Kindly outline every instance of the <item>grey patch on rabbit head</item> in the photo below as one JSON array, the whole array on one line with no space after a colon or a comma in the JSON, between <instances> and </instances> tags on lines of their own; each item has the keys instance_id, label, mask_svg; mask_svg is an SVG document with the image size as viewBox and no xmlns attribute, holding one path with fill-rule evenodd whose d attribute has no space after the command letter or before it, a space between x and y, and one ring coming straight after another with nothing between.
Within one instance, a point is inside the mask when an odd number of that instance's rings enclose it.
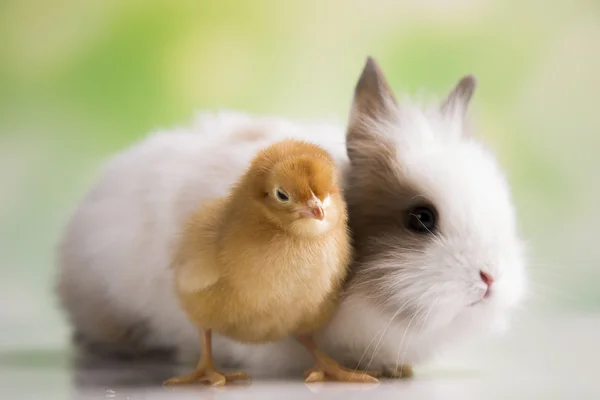
<instances>
[{"instance_id":1,"label":"grey patch on rabbit head","mask_svg":"<svg viewBox=\"0 0 600 400\"><path fill-rule=\"evenodd\" d=\"M387 160L391 163L388 171L381 170L378 178L372 175L354 174L349 183L346 195L350 217L349 221L356 253L352 279L348 287L348 293L359 292L383 308L397 309L390 301L391 296L398 287L391 286L390 267L401 268L404 264L410 269L411 261L403 258L413 253L423 253L432 237L412 232L405 226L407 211L416 205L431 204L420 195L419 190L406 182L397 179L392 183L394 165L392 160ZM414 314L416 310L411 305L407 305L399 316ZM384 178L388 174L390 179Z\"/></svg>"},{"instance_id":2,"label":"grey patch on rabbit head","mask_svg":"<svg viewBox=\"0 0 600 400\"><path fill-rule=\"evenodd\" d=\"M353 237L353 243L356 250L354 267L348 289L349 293L358 291L379 305L388 306L390 295L386 290L372 291L373 286L385 288L385 279L389 271L385 268L373 268L372 266L387 266L389 262L400 263L399 253L422 252L427 247L428 235L419 235L412 232L405 227L406 212L414 206L429 202L422 194L422 190L404 178L397 157L396 148L391 138L373 131L374 121L386 121L390 124L397 124L397 103L388 83L373 59L369 58L356 87L354 102L347 133L347 148L352 170L347 179L345 193L349 214L349 223ZM407 307L406 314L415 311Z\"/></svg>"}]
</instances>

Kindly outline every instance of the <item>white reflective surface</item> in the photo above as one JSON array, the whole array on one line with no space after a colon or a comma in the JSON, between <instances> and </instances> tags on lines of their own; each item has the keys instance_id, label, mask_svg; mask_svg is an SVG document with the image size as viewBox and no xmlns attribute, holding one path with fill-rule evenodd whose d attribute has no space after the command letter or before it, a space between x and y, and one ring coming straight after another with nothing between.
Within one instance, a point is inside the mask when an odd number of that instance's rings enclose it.
<instances>
[{"instance_id":1,"label":"white reflective surface","mask_svg":"<svg viewBox=\"0 0 600 400\"><path fill-rule=\"evenodd\" d=\"M340 384L335 383L306 385L297 377L279 379L255 377L251 384L229 386L218 390L201 386L182 388L162 388L160 382L178 371L167 365L120 365L92 362L72 364L64 350L7 350L0 353L0 386L3 399L240 399L246 398L291 400L309 398L338 399L561 399L600 399L600 370L597 366L600 353L600 317L587 317L549 318L520 324L502 339L447 354L432 367L416 369L415 379L399 381L387 380L376 386Z\"/></svg>"}]
</instances>

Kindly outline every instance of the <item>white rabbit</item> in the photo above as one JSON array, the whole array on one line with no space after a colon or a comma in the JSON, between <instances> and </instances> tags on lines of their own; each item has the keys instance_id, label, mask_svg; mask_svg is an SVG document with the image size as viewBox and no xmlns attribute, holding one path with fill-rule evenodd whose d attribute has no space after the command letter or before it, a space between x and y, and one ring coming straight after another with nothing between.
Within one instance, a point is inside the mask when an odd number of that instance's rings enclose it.
<instances>
[{"instance_id":1,"label":"white rabbit","mask_svg":"<svg viewBox=\"0 0 600 400\"><path fill-rule=\"evenodd\" d=\"M523 249L516 228L515 214L505 178L491 153L468 133L463 119L476 82L470 75L462 79L442 104L423 109L410 104L398 104L376 63L369 58L358 83L347 130L337 125L298 123L274 117L257 117L231 112L201 114L192 126L158 133L116 156L106 165L94 187L77 207L60 244L57 290L79 344L96 352L135 356L162 350L174 351L179 358L194 359L199 351L197 333L177 304L171 285L170 248L184 218L200 202L224 195L258 150L287 136L315 142L330 151L344 171L345 186L356 253L351 275L339 311L317 338L324 350L346 364L385 371L389 375L411 375L410 366L428 361L437 352L460 337L499 326L522 299L527 287ZM293 340L263 345L245 345L217 337L214 355L220 364L241 366L254 373L271 375L299 371L311 365L310 356Z\"/></svg>"}]
</instances>

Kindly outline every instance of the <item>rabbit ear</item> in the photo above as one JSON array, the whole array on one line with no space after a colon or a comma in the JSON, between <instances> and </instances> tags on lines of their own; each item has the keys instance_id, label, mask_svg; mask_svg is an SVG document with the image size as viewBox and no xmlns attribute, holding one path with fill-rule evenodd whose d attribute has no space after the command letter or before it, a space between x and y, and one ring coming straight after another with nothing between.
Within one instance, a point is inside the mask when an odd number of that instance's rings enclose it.
<instances>
[{"instance_id":1,"label":"rabbit ear","mask_svg":"<svg viewBox=\"0 0 600 400\"><path fill-rule=\"evenodd\" d=\"M470 101L477 85L476 78L472 75L466 75L461 79L443 102L441 106L441 110L444 115L452 119L457 118L458 120L462 120L466 113Z\"/></svg>"},{"instance_id":2,"label":"rabbit ear","mask_svg":"<svg viewBox=\"0 0 600 400\"><path fill-rule=\"evenodd\" d=\"M379 67L373 58L368 57L361 75L356 86L347 134L347 150L349 158L354 163L358 157L369 157L373 151L386 145L386 138L374 130L374 126L394 120L397 114L397 102L389 85Z\"/></svg>"},{"instance_id":3,"label":"rabbit ear","mask_svg":"<svg viewBox=\"0 0 600 400\"><path fill-rule=\"evenodd\" d=\"M372 58L368 57L361 75L355 88L354 103L354 108L357 113L367 115L371 118L377 119L386 116L386 114L393 111L398 106L392 90L376 61Z\"/></svg>"}]
</instances>

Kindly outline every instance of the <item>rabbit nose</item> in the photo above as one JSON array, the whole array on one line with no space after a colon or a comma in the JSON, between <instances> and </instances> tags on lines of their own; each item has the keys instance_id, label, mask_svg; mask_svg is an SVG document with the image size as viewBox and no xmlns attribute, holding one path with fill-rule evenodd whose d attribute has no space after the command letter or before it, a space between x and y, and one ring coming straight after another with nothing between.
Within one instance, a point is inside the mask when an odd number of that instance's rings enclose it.
<instances>
[{"instance_id":1,"label":"rabbit nose","mask_svg":"<svg viewBox=\"0 0 600 400\"><path fill-rule=\"evenodd\" d=\"M484 297L488 297L490 294L490 290L492 285L494 281L494 278L488 273L482 270L480 270L480 275L481 279L487 286L486 291L484 295Z\"/></svg>"},{"instance_id":2,"label":"rabbit nose","mask_svg":"<svg viewBox=\"0 0 600 400\"><path fill-rule=\"evenodd\" d=\"M486 285L491 286L494 281L494 279L489 273L485 272L482 270L480 270L480 276L482 280Z\"/></svg>"}]
</instances>

